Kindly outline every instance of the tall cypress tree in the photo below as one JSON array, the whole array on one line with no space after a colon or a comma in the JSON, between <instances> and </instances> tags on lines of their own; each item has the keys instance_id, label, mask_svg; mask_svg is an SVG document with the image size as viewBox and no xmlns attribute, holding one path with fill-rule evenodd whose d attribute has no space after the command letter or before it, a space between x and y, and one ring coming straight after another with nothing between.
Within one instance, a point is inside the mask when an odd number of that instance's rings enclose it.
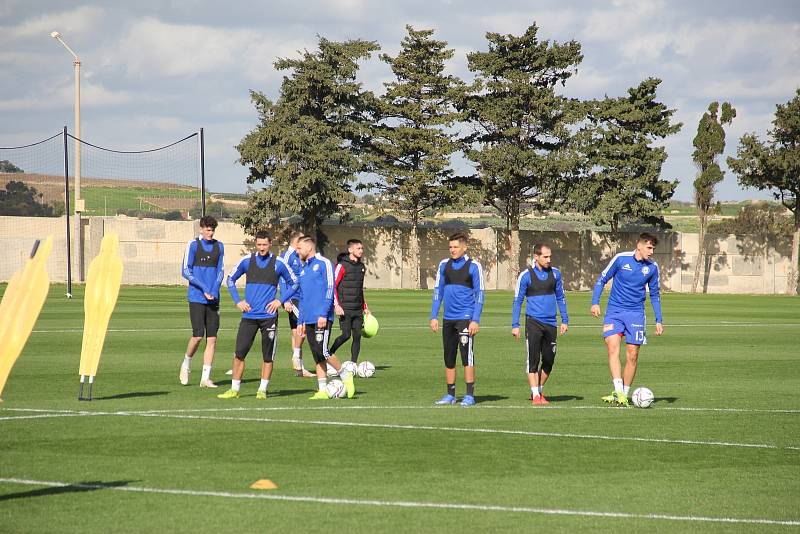
<instances>
[{"instance_id":1,"label":"tall cypress tree","mask_svg":"<svg viewBox=\"0 0 800 534\"><path fill-rule=\"evenodd\" d=\"M467 56L469 69L476 74L476 82L462 103L474 132L467 139L466 156L476 164L477 174L472 181L482 191L485 204L496 209L505 220L510 239L507 246L509 257L518 258L520 217L523 209L548 209L563 180L575 172L579 160L571 149L572 134L571 129L583 116L580 104L556 93L556 87L564 84L574 74L583 58L580 44L574 40L564 43L538 39L538 27L534 22L521 36L487 33L488 51L471 53ZM516 276L517 265L511 265L509 276Z\"/></svg>"},{"instance_id":2,"label":"tall cypress tree","mask_svg":"<svg viewBox=\"0 0 800 534\"><path fill-rule=\"evenodd\" d=\"M695 196L695 203L698 210L699 224L699 251L696 259L694 275L692 285L692 293L696 292L700 277L700 272L705 256L705 239L709 213L713 210L714 190L715 186L724 179L724 174L716 161L718 156L724 152L725 146L725 132L722 125L730 124L736 115L736 110L727 102L723 103L720 116L720 106L718 102L712 102L700 120L696 136L693 141L695 149L692 156L694 162L698 169L698 175L694 182Z\"/></svg>"},{"instance_id":3,"label":"tall cypress tree","mask_svg":"<svg viewBox=\"0 0 800 534\"><path fill-rule=\"evenodd\" d=\"M391 199L393 208L402 214L411 224L408 259L411 264L412 288L420 287L418 227L424 210L441 206L447 197L443 183L453 176L449 158L459 147L456 136L447 129L462 117L456 110L454 102L463 91L464 85L457 77L445 74L445 62L453 56L454 51L447 48L447 42L433 39L434 30L418 30L406 25L407 34L401 42L401 48L397 56L381 55L381 59L391 67L395 80L385 84L386 90L380 101L380 120L373 133L374 171L381 179L366 184L366 188L377 189Z\"/></svg>"},{"instance_id":4,"label":"tall cypress tree","mask_svg":"<svg viewBox=\"0 0 800 534\"><path fill-rule=\"evenodd\" d=\"M247 212L238 221L251 233L287 211L298 214L303 218L303 231L324 240L319 228L322 220L338 212L341 204L352 201L352 185L356 174L364 169L363 146L368 143L373 96L356 81L359 60L366 59L380 47L374 42L359 40L336 42L320 38L317 52L305 51L300 59L280 59L275 62L275 69L289 71L283 80L278 100L273 102L261 93L253 91L251 97L259 116L259 125L246 136L237 147L241 163L249 168L248 184L263 182L266 187L250 196Z\"/></svg>"},{"instance_id":5,"label":"tall cypress tree","mask_svg":"<svg viewBox=\"0 0 800 534\"><path fill-rule=\"evenodd\" d=\"M623 219L638 219L654 225L668 226L660 213L667 207L678 181L661 180L661 168L668 155L663 147L652 146L655 142L679 131L682 124L669 122L675 111L656 101L656 92L661 79L649 78L627 91L629 96L587 102L588 124L580 136L587 171L584 177L571 192L571 200L574 208L591 215L597 224L611 224L612 231L617 232Z\"/></svg>"}]
</instances>

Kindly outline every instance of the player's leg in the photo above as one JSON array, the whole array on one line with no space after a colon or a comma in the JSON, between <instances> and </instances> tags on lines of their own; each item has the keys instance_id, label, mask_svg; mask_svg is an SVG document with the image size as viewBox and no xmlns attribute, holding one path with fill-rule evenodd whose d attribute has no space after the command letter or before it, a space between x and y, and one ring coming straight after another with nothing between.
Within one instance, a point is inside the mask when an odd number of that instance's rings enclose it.
<instances>
[{"instance_id":1,"label":"player's leg","mask_svg":"<svg viewBox=\"0 0 800 534\"><path fill-rule=\"evenodd\" d=\"M306 378L312 378L316 375L305 369L302 354L303 337L297 332L297 311L300 301L292 299L291 302L293 306L293 311L288 313L288 320L291 333L292 355L292 367L296 376Z\"/></svg>"},{"instance_id":2,"label":"player's leg","mask_svg":"<svg viewBox=\"0 0 800 534\"><path fill-rule=\"evenodd\" d=\"M324 337L324 332L317 328L316 323L310 323L305 325L306 337L308 340L309 346L316 365L316 373L318 384L318 390L310 399L314 400L327 399L328 397L326 390L327 380L327 366L325 354L327 348Z\"/></svg>"},{"instance_id":3,"label":"player's leg","mask_svg":"<svg viewBox=\"0 0 800 534\"><path fill-rule=\"evenodd\" d=\"M541 359L542 363L538 373L539 395L541 404L549 404L543 393L543 388L552 371L556 354L557 330L554 326L543 324L543 331L541 351Z\"/></svg>"},{"instance_id":4,"label":"player's leg","mask_svg":"<svg viewBox=\"0 0 800 534\"><path fill-rule=\"evenodd\" d=\"M189 302L189 312L192 331L192 336L188 343L184 359L181 365L179 375L179 380L182 385L188 385L192 358L197 350L205 334L205 312L203 304Z\"/></svg>"},{"instance_id":5,"label":"player's leg","mask_svg":"<svg viewBox=\"0 0 800 534\"><path fill-rule=\"evenodd\" d=\"M353 398L355 393L355 389L353 373L342 371L342 366L340 360L334 355L327 350L331 328L331 322L329 322L324 329L317 329L323 331L323 342L324 356L326 359L326 369L328 364L334 368L344 384L346 392L348 398Z\"/></svg>"},{"instance_id":6,"label":"player's leg","mask_svg":"<svg viewBox=\"0 0 800 534\"><path fill-rule=\"evenodd\" d=\"M362 314L353 316L352 321L352 333L351 356L351 360L353 363L357 363L360 353L360 346L362 335L364 318Z\"/></svg>"},{"instance_id":7,"label":"player's leg","mask_svg":"<svg viewBox=\"0 0 800 534\"><path fill-rule=\"evenodd\" d=\"M539 371L540 357L542 346L543 332L536 320L526 315L526 347L528 358L527 368L528 374L528 381L531 392L531 399L532 403L537 405L541 403L539 388Z\"/></svg>"},{"instance_id":8,"label":"player's leg","mask_svg":"<svg viewBox=\"0 0 800 534\"><path fill-rule=\"evenodd\" d=\"M623 381L624 387L623 391L626 397L636 375L640 345L626 343L626 362L623 375Z\"/></svg>"},{"instance_id":9,"label":"player's leg","mask_svg":"<svg viewBox=\"0 0 800 534\"><path fill-rule=\"evenodd\" d=\"M200 385L202 387L217 388L211 379L211 371L216 347L217 335L219 328L219 305L209 304L205 306L205 317L206 345L204 353L204 359L202 375Z\"/></svg>"},{"instance_id":10,"label":"player's leg","mask_svg":"<svg viewBox=\"0 0 800 534\"><path fill-rule=\"evenodd\" d=\"M245 359L253 343L258 328L257 321L250 319L242 318L238 329L232 367L231 389L218 395L218 398L225 399L238 398L243 374L245 366Z\"/></svg>"},{"instance_id":11,"label":"player's leg","mask_svg":"<svg viewBox=\"0 0 800 534\"><path fill-rule=\"evenodd\" d=\"M439 405L450 404L454 404L456 400L455 394L456 371L455 367L458 348L458 330L455 321L443 320L442 328L443 352L445 368L446 389L446 394L434 403Z\"/></svg>"},{"instance_id":12,"label":"player's leg","mask_svg":"<svg viewBox=\"0 0 800 534\"><path fill-rule=\"evenodd\" d=\"M278 340L277 331L277 317L259 321L259 325L262 338L262 355L263 359L261 371L261 375L259 387L256 395L257 399L266 399L266 394L273 369L273 363Z\"/></svg>"},{"instance_id":13,"label":"player's leg","mask_svg":"<svg viewBox=\"0 0 800 534\"><path fill-rule=\"evenodd\" d=\"M352 317L346 314L339 318L341 333L334 341L329 349L329 353L335 356L336 351L351 337L351 333Z\"/></svg>"},{"instance_id":14,"label":"player's leg","mask_svg":"<svg viewBox=\"0 0 800 534\"><path fill-rule=\"evenodd\" d=\"M608 364L613 386L613 390L610 395L602 397L603 402L616 403L618 395L623 395L623 388L622 371L619 352L622 338L625 334L625 325L624 318L616 314L607 314L604 319L603 330L603 336L607 351Z\"/></svg>"},{"instance_id":15,"label":"player's leg","mask_svg":"<svg viewBox=\"0 0 800 534\"><path fill-rule=\"evenodd\" d=\"M474 350L473 345L474 341L474 337L469 334L469 320L459 321L459 347L462 363L464 370L464 377L466 388L466 392L461 402L461 406L471 406L475 404L474 391L475 374L474 359Z\"/></svg>"}]
</instances>

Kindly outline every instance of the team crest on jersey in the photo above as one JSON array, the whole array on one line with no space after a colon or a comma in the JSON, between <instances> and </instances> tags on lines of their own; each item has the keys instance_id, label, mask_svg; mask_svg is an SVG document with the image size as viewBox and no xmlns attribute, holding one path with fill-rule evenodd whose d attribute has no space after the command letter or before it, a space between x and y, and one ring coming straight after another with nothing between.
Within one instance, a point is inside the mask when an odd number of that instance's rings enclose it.
<instances>
[{"instance_id":1,"label":"team crest on jersey","mask_svg":"<svg viewBox=\"0 0 800 534\"><path fill-rule=\"evenodd\" d=\"M319 269L319 264L314 264L312 268L313 271L318 271Z\"/></svg>"},{"instance_id":2,"label":"team crest on jersey","mask_svg":"<svg viewBox=\"0 0 800 534\"><path fill-rule=\"evenodd\" d=\"M643 275L647 275L650 271L648 266L643 266L641 271Z\"/></svg>"}]
</instances>

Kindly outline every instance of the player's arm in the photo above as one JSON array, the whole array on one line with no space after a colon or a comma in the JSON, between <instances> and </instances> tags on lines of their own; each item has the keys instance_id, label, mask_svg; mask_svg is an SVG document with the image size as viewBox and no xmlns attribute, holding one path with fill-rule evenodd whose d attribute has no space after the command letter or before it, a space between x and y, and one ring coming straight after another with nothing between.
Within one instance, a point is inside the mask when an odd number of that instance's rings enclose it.
<instances>
[{"instance_id":1,"label":"player's arm","mask_svg":"<svg viewBox=\"0 0 800 534\"><path fill-rule=\"evenodd\" d=\"M202 281L193 276L194 258L196 254L196 248L198 244L196 240L193 240L188 243L185 252L182 265L182 275L190 284L201 290L204 294L209 292L208 289Z\"/></svg>"},{"instance_id":2,"label":"player's arm","mask_svg":"<svg viewBox=\"0 0 800 534\"><path fill-rule=\"evenodd\" d=\"M648 282L648 289L649 289L651 305L655 316L656 326L656 335L660 335L663 331L663 321L660 297L660 276L657 264L653 264L654 269Z\"/></svg>"},{"instance_id":3,"label":"player's arm","mask_svg":"<svg viewBox=\"0 0 800 534\"><path fill-rule=\"evenodd\" d=\"M562 335L566 333L568 329L569 319L567 309L565 294L563 287L563 281L562 276L559 270L554 269L555 281L555 292L556 300L561 318L560 332Z\"/></svg>"},{"instance_id":4,"label":"player's arm","mask_svg":"<svg viewBox=\"0 0 800 534\"><path fill-rule=\"evenodd\" d=\"M518 276L512 308L512 335L518 340L520 336L520 320L521 310L527 289L530 284L530 274L527 269Z\"/></svg>"},{"instance_id":5,"label":"player's arm","mask_svg":"<svg viewBox=\"0 0 800 534\"><path fill-rule=\"evenodd\" d=\"M238 263L236 267L227 277L226 283L229 293L237 307L244 312L248 312L252 310L248 302L241 300L236 286L236 282L241 276L247 272L249 265L250 257L248 256L241 259Z\"/></svg>"},{"instance_id":6,"label":"player's arm","mask_svg":"<svg viewBox=\"0 0 800 534\"><path fill-rule=\"evenodd\" d=\"M276 270L279 277L284 283L285 291L282 291L280 297L280 304L284 304L294 296L299 287L299 281L297 277L282 257L277 257Z\"/></svg>"},{"instance_id":7,"label":"player's arm","mask_svg":"<svg viewBox=\"0 0 800 534\"><path fill-rule=\"evenodd\" d=\"M484 302L484 286L483 273L481 264L476 261L471 264L471 270L474 296L475 302L472 315L472 318L468 328L470 335L475 335L479 330L480 318Z\"/></svg>"},{"instance_id":8,"label":"player's arm","mask_svg":"<svg viewBox=\"0 0 800 534\"><path fill-rule=\"evenodd\" d=\"M444 271L446 260L443 260L439 265L435 281L433 292L431 313L430 314L430 326L432 331L437 332L438 330L438 317L441 304L443 300L444 288Z\"/></svg>"},{"instance_id":9,"label":"player's arm","mask_svg":"<svg viewBox=\"0 0 800 534\"><path fill-rule=\"evenodd\" d=\"M222 243L218 242L220 251L218 261L216 268L217 274L212 290L210 294L214 295L218 294L224 277L224 247Z\"/></svg>"},{"instance_id":10,"label":"player's arm","mask_svg":"<svg viewBox=\"0 0 800 534\"><path fill-rule=\"evenodd\" d=\"M338 289L339 285L345 274L345 270L341 263L336 266L334 273L335 284L334 285L334 308L336 315L343 316L344 312L340 304L338 293Z\"/></svg>"},{"instance_id":11,"label":"player's arm","mask_svg":"<svg viewBox=\"0 0 800 534\"><path fill-rule=\"evenodd\" d=\"M333 305L335 286L332 266L329 261L323 261L322 264L325 271L326 290L322 308L323 313L317 320L317 325L321 328L327 326L328 314Z\"/></svg>"},{"instance_id":12,"label":"player's arm","mask_svg":"<svg viewBox=\"0 0 800 534\"><path fill-rule=\"evenodd\" d=\"M618 256L615 256L606 268L599 275L594 287L591 304L591 312L594 317L599 317L600 313L600 297L607 282L613 278L617 270L617 262Z\"/></svg>"}]
</instances>

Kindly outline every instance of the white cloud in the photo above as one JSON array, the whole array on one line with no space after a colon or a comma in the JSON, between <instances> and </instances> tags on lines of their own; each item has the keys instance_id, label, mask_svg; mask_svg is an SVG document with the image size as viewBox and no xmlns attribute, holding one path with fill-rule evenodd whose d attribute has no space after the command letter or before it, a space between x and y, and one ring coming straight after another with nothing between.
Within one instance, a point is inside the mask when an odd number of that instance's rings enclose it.
<instances>
[{"instance_id":1,"label":"white cloud","mask_svg":"<svg viewBox=\"0 0 800 534\"><path fill-rule=\"evenodd\" d=\"M64 36L65 40L69 43L71 37L78 37L96 28L105 15L104 9L96 6L82 6L73 10L54 13L46 13L33 18L27 19L18 24L0 27L0 41L10 41L23 38L47 38L52 31L60 31Z\"/></svg>"}]
</instances>

